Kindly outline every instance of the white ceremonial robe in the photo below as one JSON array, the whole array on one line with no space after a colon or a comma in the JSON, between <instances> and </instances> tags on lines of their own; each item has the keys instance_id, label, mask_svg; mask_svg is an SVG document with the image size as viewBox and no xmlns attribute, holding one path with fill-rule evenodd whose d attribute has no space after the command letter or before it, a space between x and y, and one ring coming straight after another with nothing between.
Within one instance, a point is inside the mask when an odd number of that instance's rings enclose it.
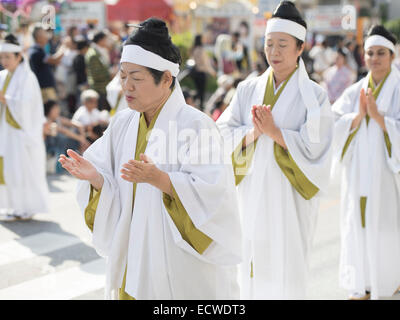
<instances>
[{"instance_id":1,"label":"white ceremonial robe","mask_svg":"<svg viewBox=\"0 0 400 320\"><path fill-rule=\"evenodd\" d=\"M159 114L150 136L145 152L161 170L167 172L180 199L196 228L214 240L202 255L192 248L182 237L164 206L162 192L148 183L137 183L133 212L132 207L133 184L122 179L120 171L123 164L134 158L140 113L129 109L116 113L103 137L99 139L84 153L84 157L90 161L104 177L104 181L94 221L92 238L95 249L102 256L107 258L106 283L106 298L115 298L114 294L121 286L126 265L127 267L125 292L136 299L239 299L239 286L237 278L238 265L241 261L241 231L233 171L231 163L223 164L222 141L214 122L206 115L186 104L180 87L175 89ZM88 181L80 181L78 187L78 203L84 211L89 201L90 187ZM199 154L206 157L220 155L214 164L192 164L187 161ZM199 136L213 130L217 137L217 142L210 147L197 141Z\"/></svg>"},{"instance_id":2,"label":"white ceremonial robe","mask_svg":"<svg viewBox=\"0 0 400 320\"><path fill-rule=\"evenodd\" d=\"M107 100L110 105L112 109L115 109L115 113L128 108L128 105L123 93L122 92L122 87L120 81L120 76L118 72L115 77L107 84L106 88L107 96ZM121 95L120 99L119 95Z\"/></svg>"},{"instance_id":3,"label":"white ceremonial robe","mask_svg":"<svg viewBox=\"0 0 400 320\"><path fill-rule=\"evenodd\" d=\"M36 77L24 61L17 68L12 76L5 95L8 108L12 116L22 129L17 129L7 123L4 105L0 121L0 157L4 157L4 174L5 184L0 186L0 208L14 209L19 212L32 214L37 213L46 213L49 209L49 200L48 187L46 179L46 157L43 133L43 124L46 122L40 88ZM3 69L0 73L0 89L3 87L8 71Z\"/></svg>"},{"instance_id":4,"label":"white ceremonial robe","mask_svg":"<svg viewBox=\"0 0 400 320\"><path fill-rule=\"evenodd\" d=\"M400 284L400 79L399 72L393 67L381 90L376 102L380 113L384 115L385 123L392 148L390 158L386 147L383 129L371 118L367 127L365 118L345 153L340 166L342 174L341 187L341 247L340 270L340 285L349 291L362 293L368 288L371 292L371 298L375 299L384 296L392 296L396 289ZM369 75L348 88L333 106L332 109L336 117L334 143L334 153L336 159L340 159L345 144L350 133L351 123L357 115L359 110L359 95L362 88L367 90L369 76ZM361 225L360 197L367 197L365 216L365 229Z\"/></svg>"},{"instance_id":5,"label":"white ceremonial robe","mask_svg":"<svg viewBox=\"0 0 400 320\"><path fill-rule=\"evenodd\" d=\"M308 266L308 260L319 204L320 191L310 200L305 200L293 187L276 162L274 155L274 141L266 135L261 135L258 139L249 173L245 176L238 186L239 203L245 241L244 246L244 261L241 266L241 297L245 299L303 299L306 295L306 278ZM319 106L319 143L310 142L309 132L310 124L307 124L307 109L301 97L298 84L299 70L297 70L290 79L273 108L272 112L275 124L280 128L284 139L290 153L297 165L311 182L321 190L327 187L329 178L330 158L330 149L333 131L333 123L328 98L325 90L314 82L310 84L315 93ZM270 68L265 73L258 77L241 82L231 103L218 120L217 125L220 129L226 143L225 150L230 154L242 139L253 127L251 109L253 105L262 105Z\"/></svg>"}]
</instances>

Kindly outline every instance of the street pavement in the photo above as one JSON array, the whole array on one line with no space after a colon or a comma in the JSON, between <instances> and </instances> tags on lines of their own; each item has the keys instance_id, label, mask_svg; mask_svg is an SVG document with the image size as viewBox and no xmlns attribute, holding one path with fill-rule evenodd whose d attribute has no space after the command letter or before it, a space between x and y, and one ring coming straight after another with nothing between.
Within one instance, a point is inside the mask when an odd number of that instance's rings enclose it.
<instances>
[{"instance_id":1,"label":"street pavement","mask_svg":"<svg viewBox=\"0 0 400 320\"><path fill-rule=\"evenodd\" d=\"M38 214L32 221L0 222L0 291L0 300L8 299L13 300L27 299L86 300L100 300L104 298L104 279L105 263L103 258L99 257L90 244L90 234L85 224L75 199L76 180L68 175L53 175L48 177L51 212L47 214ZM339 226L339 206L338 189L337 185L332 187L331 193L322 198L315 234L314 243L310 259L310 273L307 299L323 299L342 300L347 298L347 293L338 286L338 274L340 243ZM400 300L400 293L391 299Z\"/></svg>"}]
</instances>

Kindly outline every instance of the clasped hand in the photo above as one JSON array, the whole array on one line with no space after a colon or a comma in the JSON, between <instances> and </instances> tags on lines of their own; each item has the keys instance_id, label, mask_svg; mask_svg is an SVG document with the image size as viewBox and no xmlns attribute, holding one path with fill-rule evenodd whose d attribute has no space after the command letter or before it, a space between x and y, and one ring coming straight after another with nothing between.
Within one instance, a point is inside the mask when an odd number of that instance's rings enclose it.
<instances>
[{"instance_id":1,"label":"clasped hand","mask_svg":"<svg viewBox=\"0 0 400 320\"><path fill-rule=\"evenodd\" d=\"M122 173L121 177L125 180L134 183L147 183L155 185L160 176L160 171L148 156L144 154L140 154L140 161L134 160L130 160L126 163L122 165L121 173Z\"/></svg>"},{"instance_id":2,"label":"clasped hand","mask_svg":"<svg viewBox=\"0 0 400 320\"><path fill-rule=\"evenodd\" d=\"M360 102L359 115L363 118L368 114L370 118L375 119L380 116L376 102L371 88L368 88L367 93L366 95L364 88L360 92Z\"/></svg>"},{"instance_id":3,"label":"clasped hand","mask_svg":"<svg viewBox=\"0 0 400 320\"><path fill-rule=\"evenodd\" d=\"M254 132L256 137L262 134L265 134L272 138L276 135L278 129L275 124L273 118L272 113L271 106L264 106L266 105L258 106L254 105L251 110L252 114L252 119L254 127Z\"/></svg>"}]
</instances>

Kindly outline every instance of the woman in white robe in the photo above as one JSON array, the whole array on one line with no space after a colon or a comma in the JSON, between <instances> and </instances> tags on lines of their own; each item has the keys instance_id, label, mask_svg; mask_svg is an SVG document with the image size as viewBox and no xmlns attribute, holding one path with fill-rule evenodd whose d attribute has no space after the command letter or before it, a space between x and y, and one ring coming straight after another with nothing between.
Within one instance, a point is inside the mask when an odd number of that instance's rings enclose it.
<instances>
[{"instance_id":1,"label":"woman in white robe","mask_svg":"<svg viewBox=\"0 0 400 320\"><path fill-rule=\"evenodd\" d=\"M225 141L225 148L229 153L236 148L233 157L244 237L244 260L241 266L241 297L247 299L304 299L306 295L306 280L308 258L318 210L320 190L328 187L330 159L329 153L333 131L333 123L327 94L324 89L309 79L300 55L303 50L306 31L304 25L298 22L301 18L297 10L291 2L282 2L267 24L265 50L266 56L271 67L261 76L240 83L232 102L217 122ZM286 18L279 18L283 13ZM288 19L292 17L296 22Z\"/></svg>"},{"instance_id":2,"label":"woman in white robe","mask_svg":"<svg viewBox=\"0 0 400 320\"><path fill-rule=\"evenodd\" d=\"M8 35L0 46L0 55L1 63L5 69L0 72L0 88L2 88L0 96L0 208L4 213L3 219L9 220L20 219L30 219L35 213L47 213L49 207L48 200L49 196L46 178L46 158L43 134L43 125L45 121L44 111L39 84L36 77L32 72L21 54L21 48L16 41L14 35Z\"/></svg>"},{"instance_id":3,"label":"woman in white robe","mask_svg":"<svg viewBox=\"0 0 400 320\"><path fill-rule=\"evenodd\" d=\"M107 96L107 100L111 107L110 114L110 116L112 116L116 113L120 111L128 108L128 106L127 102L124 98L122 87L120 81L120 75L118 72L115 77L110 81L106 87Z\"/></svg>"},{"instance_id":4,"label":"woman in white robe","mask_svg":"<svg viewBox=\"0 0 400 320\"><path fill-rule=\"evenodd\" d=\"M342 169L341 192L341 240L340 285L349 291L350 299L366 299L392 296L400 284L400 108L400 78L398 70L391 66L394 56L395 38L381 26L373 26L365 42L365 61L370 71L367 76L348 88L332 107L336 120L335 125L334 154Z\"/></svg>"},{"instance_id":5,"label":"woman in white robe","mask_svg":"<svg viewBox=\"0 0 400 320\"><path fill-rule=\"evenodd\" d=\"M113 118L103 137L99 139L81 157L69 149L70 158L61 155L60 161L65 168L81 180L78 189L78 202L85 214L86 224L95 215L92 227L94 247L101 256L107 257L106 286L106 297L116 298L117 290L121 299L238 299L237 265L241 262L241 232L232 165L223 161L222 141L214 122L206 115L186 104L180 86L176 79L179 71L179 51L170 41L165 22L152 18L142 22L139 30L128 39L123 48L120 71L123 89L130 108L117 113ZM93 210L88 209L96 196L98 203ZM161 75L157 84L153 72ZM211 134L213 134L211 144L207 144ZM171 60L164 58L162 54L169 56ZM201 237L201 243L195 243Z\"/></svg>"}]
</instances>

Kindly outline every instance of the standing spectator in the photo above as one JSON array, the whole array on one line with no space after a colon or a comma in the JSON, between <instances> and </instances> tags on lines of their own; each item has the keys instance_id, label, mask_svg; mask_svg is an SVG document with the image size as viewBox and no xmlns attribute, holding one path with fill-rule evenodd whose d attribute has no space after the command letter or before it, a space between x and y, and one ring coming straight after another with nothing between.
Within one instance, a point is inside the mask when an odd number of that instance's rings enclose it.
<instances>
[{"instance_id":1,"label":"standing spectator","mask_svg":"<svg viewBox=\"0 0 400 320\"><path fill-rule=\"evenodd\" d=\"M99 94L99 110L104 110L105 109L109 111L110 107L107 101L106 96L106 87L111 79L109 69L110 64L110 60L108 54L107 40L107 36L104 32L100 31L94 35L93 42L87 52L85 56L85 61L87 69L87 75L89 87L94 90Z\"/></svg>"},{"instance_id":2,"label":"standing spectator","mask_svg":"<svg viewBox=\"0 0 400 320\"><path fill-rule=\"evenodd\" d=\"M23 53L27 52L32 45L33 40L32 39L31 33L29 30L29 24L26 22L24 22L20 24L20 27L16 34L19 43L21 44L22 50Z\"/></svg>"},{"instance_id":3,"label":"standing spectator","mask_svg":"<svg viewBox=\"0 0 400 320\"><path fill-rule=\"evenodd\" d=\"M352 41L347 41L345 45L345 47L342 51L346 54L347 66L355 72L357 72L358 68L357 62L356 62L354 54L355 50L355 43Z\"/></svg>"},{"instance_id":4,"label":"standing spectator","mask_svg":"<svg viewBox=\"0 0 400 320\"><path fill-rule=\"evenodd\" d=\"M85 56L89 48L89 42L83 37L77 37L73 40L75 40L78 52L73 61L72 66L75 76L77 89L76 94L77 101L80 97L80 93L87 89L88 89L87 76L86 71Z\"/></svg>"},{"instance_id":5,"label":"standing spectator","mask_svg":"<svg viewBox=\"0 0 400 320\"><path fill-rule=\"evenodd\" d=\"M243 75L247 75L249 72L250 67L249 63L248 54L248 50L246 46L245 47L241 39L240 34L239 32L234 32L232 35L232 49L235 51L242 51L243 53L241 57L236 60L236 66L239 72Z\"/></svg>"},{"instance_id":6,"label":"standing spectator","mask_svg":"<svg viewBox=\"0 0 400 320\"><path fill-rule=\"evenodd\" d=\"M329 99L331 104L332 104L340 97L344 90L348 87L353 83L355 79L355 75L353 71L349 67L347 63L347 59L348 55L340 49L338 49L335 65L329 68L324 72L323 77L323 84L327 90Z\"/></svg>"},{"instance_id":7,"label":"standing spectator","mask_svg":"<svg viewBox=\"0 0 400 320\"><path fill-rule=\"evenodd\" d=\"M242 60L242 67L244 61L244 66L246 69L246 73L250 73L251 71L252 63L253 65L252 60L250 56L250 50L252 39L250 36L249 31L249 26L247 22L246 21L242 21L239 26L240 41L241 41L243 48L243 54L244 56Z\"/></svg>"},{"instance_id":8,"label":"standing spectator","mask_svg":"<svg viewBox=\"0 0 400 320\"><path fill-rule=\"evenodd\" d=\"M64 54L65 47L61 45L59 50L55 54L49 55L45 53L44 48L48 42L49 38L48 33L40 26L36 26L33 31L32 35L35 42L34 46L30 48L29 53L29 58L30 66L37 78L41 89L42 98L44 103L50 100L57 100L56 87L55 79L53 71L51 67L59 64Z\"/></svg>"},{"instance_id":9,"label":"standing spectator","mask_svg":"<svg viewBox=\"0 0 400 320\"><path fill-rule=\"evenodd\" d=\"M195 65L191 72L191 77L193 78L196 88L196 94L195 99L199 99L199 109L203 112L204 106L204 96L206 87L207 79L207 73L214 77L217 75L211 64L211 61L203 47L202 39L202 35L196 35L194 43L192 50L192 55L195 62Z\"/></svg>"},{"instance_id":10,"label":"standing spectator","mask_svg":"<svg viewBox=\"0 0 400 320\"><path fill-rule=\"evenodd\" d=\"M234 76L238 74L237 66L236 65L236 61L242 59L243 55L243 46L236 46L234 51L232 44L232 36L225 34L221 34L216 38L215 51L215 56L217 60L218 72L218 76L223 75L221 74L226 74Z\"/></svg>"},{"instance_id":11,"label":"standing spectator","mask_svg":"<svg viewBox=\"0 0 400 320\"><path fill-rule=\"evenodd\" d=\"M316 45L311 49L309 53L309 57L313 59L314 63L313 64L313 68L315 75L314 77L319 81L322 79L322 73L330 66L330 62L327 51L327 43L323 35L318 35L316 38Z\"/></svg>"},{"instance_id":12,"label":"standing spectator","mask_svg":"<svg viewBox=\"0 0 400 320\"><path fill-rule=\"evenodd\" d=\"M73 114L75 110L76 106L76 79L75 74L73 68L73 61L76 56L78 52L76 48L76 44L71 36L67 36L63 42L66 48L63 56L59 64L56 68L55 75L57 88L57 92L60 100L61 99L64 101L68 108L69 114Z\"/></svg>"}]
</instances>

